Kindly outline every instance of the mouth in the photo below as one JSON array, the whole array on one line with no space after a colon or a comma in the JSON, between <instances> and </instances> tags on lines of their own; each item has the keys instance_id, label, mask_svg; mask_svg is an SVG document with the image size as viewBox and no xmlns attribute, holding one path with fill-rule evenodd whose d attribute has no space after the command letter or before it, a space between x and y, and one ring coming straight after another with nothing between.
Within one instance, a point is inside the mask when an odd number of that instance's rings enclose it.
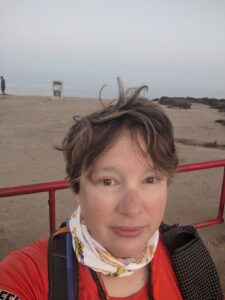
<instances>
[{"instance_id":1,"label":"mouth","mask_svg":"<svg viewBox=\"0 0 225 300\"><path fill-rule=\"evenodd\" d=\"M135 237L139 237L137 236L141 235L145 228L144 226L127 227L125 226L114 226L116 227L111 227L112 231L117 235L121 237L131 238Z\"/></svg>"}]
</instances>

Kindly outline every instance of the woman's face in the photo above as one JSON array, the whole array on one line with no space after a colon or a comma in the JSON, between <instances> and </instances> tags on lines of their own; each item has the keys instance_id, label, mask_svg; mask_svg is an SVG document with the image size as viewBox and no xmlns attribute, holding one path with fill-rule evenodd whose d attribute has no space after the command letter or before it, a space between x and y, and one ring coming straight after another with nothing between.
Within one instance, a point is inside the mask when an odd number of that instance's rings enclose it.
<instances>
[{"instance_id":1,"label":"woman's face","mask_svg":"<svg viewBox=\"0 0 225 300\"><path fill-rule=\"evenodd\" d=\"M154 170L151 158L146 158L142 153L136 143L132 139L128 131L123 131L113 144L97 160L94 164L89 174L83 173L80 180L80 190L76 197L77 202L81 204L81 212L88 229L92 236L103 246L115 256L120 258L133 257L141 253L148 240L159 226L162 220L166 203L167 195L167 178ZM142 149L145 150L145 145L141 136L138 136L138 142Z\"/></svg>"}]
</instances>

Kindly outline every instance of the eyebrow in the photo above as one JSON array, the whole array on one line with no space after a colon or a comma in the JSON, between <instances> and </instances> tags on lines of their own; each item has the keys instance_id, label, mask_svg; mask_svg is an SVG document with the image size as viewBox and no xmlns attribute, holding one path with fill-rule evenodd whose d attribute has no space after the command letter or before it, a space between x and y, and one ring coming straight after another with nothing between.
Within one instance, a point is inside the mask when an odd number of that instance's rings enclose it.
<instances>
[{"instance_id":1,"label":"eyebrow","mask_svg":"<svg viewBox=\"0 0 225 300\"><path fill-rule=\"evenodd\" d=\"M117 169L113 167L109 166L108 167L98 168L95 169L94 167L90 172L90 176L92 176L96 174L97 172L97 174L103 172L117 172ZM148 172L155 172L157 171L154 167L148 166L150 167L146 167L145 171Z\"/></svg>"},{"instance_id":2,"label":"eyebrow","mask_svg":"<svg viewBox=\"0 0 225 300\"><path fill-rule=\"evenodd\" d=\"M93 168L90 173L93 174L103 172L116 172L116 169L113 167L105 167L101 168Z\"/></svg>"},{"instance_id":3,"label":"eyebrow","mask_svg":"<svg viewBox=\"0 0 225 300\"><path fill-rule=\"evenodd\" d=\"M94 168L91 170L86 174L87 178L89 178L89 180L93 180L95 176L99 173L101 174L103 172L115 172L115 168L111 167L105 167L103 168L97 168L99 169Z\"/></svg>"}]
</instances>

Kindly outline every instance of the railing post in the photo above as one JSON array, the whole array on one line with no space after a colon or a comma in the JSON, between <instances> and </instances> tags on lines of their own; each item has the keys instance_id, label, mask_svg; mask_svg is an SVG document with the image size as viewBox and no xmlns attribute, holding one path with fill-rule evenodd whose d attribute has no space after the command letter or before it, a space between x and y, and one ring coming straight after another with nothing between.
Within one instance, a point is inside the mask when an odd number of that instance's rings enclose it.
<instances>
[{"instance_id":1,"label":"railing post","mask_svg":"<svg viewBox=\"0 0 225 300\"><path fill-rule=\"evenodd\" d=\"M55 231L56 226L55 215L55 190L49 190L49 198L48 202L49 206L49 213L50 229L50 234Z\"/></svg>"},{"instance_id":2,"label":"railing post","mask_svg":"<svg viewBox=\"0 0 225 300\"><path fill-rule=\"evenodd\" d=\"M219 207L218 214L218 218L222 219L221 220L221 223L224 222L223 214L224 214L225 198L225 166L224 169L223 178L221 192Z\"/></svg>"}]
</instances>

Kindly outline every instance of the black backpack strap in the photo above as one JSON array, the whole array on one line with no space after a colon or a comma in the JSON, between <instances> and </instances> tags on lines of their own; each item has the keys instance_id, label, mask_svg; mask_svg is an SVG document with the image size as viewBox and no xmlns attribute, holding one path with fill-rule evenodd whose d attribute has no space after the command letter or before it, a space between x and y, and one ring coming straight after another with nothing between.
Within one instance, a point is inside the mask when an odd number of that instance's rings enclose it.
<instances>
[{"instance_id":1,"label":"black backpack strap","mask_svg":"<svg viewBox=\"0 0 225 300\"><path fill-rule=\"evenodd\" d=\"M213 261L208 251L197 232L193 226L180 226L176 225L170 226L163 224L160 227L160 231L162 239L169 252L174 270L179 284L180 290L185 300L223 300L224 298L222 288L220 283L219 276Z\"/></svg>"},{"instance_id":2,"label":"black backpack strap","mask_svg":"<svg viewBox=\"0 0 225 300\"><path fill-rule=\"evenodd\" d=\"M67 227L62 227L49 238L48 249L48 271L49 287L48 300L61 300L78 299L78 285L79 269L78 262L75 256L72 248L71 237L71 233ZM69 279L72 275L72 282L70 282L70 286L73 290L72 294L68 293L68 289ZM68 259L68 251L71 256L71 259ZM68 265L70 267L68 270Z\"/></svg>"}]
</instances>

